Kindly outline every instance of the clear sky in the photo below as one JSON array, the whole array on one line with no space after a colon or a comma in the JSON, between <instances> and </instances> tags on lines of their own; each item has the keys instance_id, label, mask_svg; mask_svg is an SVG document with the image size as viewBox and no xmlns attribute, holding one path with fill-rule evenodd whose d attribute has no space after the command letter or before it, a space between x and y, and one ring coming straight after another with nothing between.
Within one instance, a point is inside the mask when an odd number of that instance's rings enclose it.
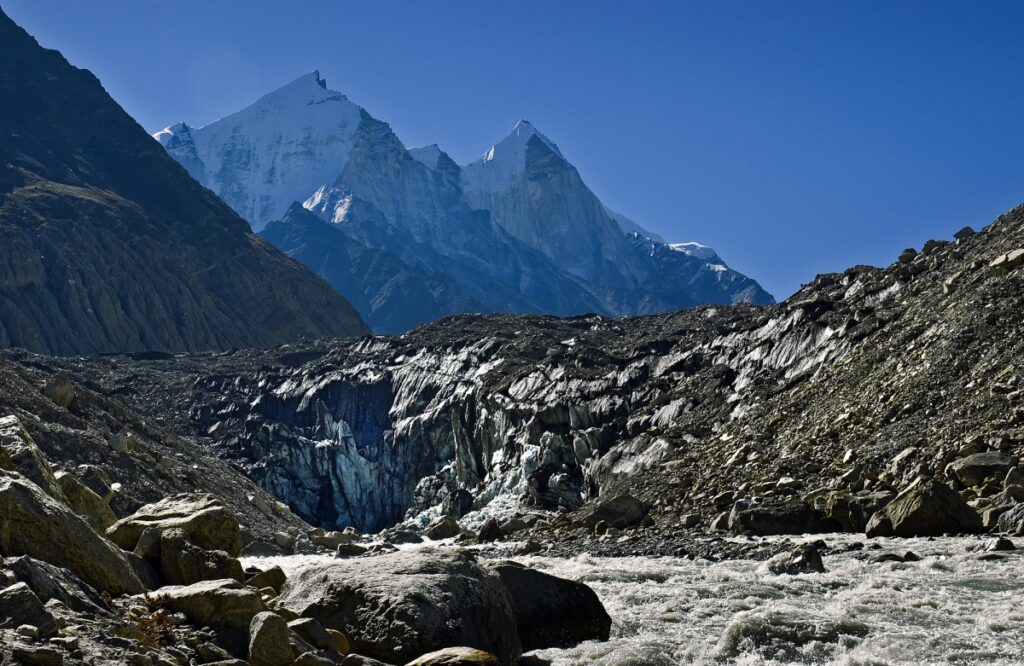
<instances>
[{"instance_id":1,"label":"clear sky","mask_svg":"<svg viewBox=\"0 0 1024 666\"><path fill-rule=\"evenodd\" d=\"M527 118L555 141L605 203L673 241L697 240L714 246L729 264L757 279L779 298L816 275L860 263L888 265L903 248L950 235L964 224L981 226L1024 200L1024 2L858 2L634 2L590 0L425 1L117 0L0 0L3 9L43 43L97 74L113 97L150 132L180 120L199 126L244 106L262 94L314 69L373 115L388 122L409 147L436 142L460 163L471 161L508 132L518 118Z\"/></svg>"}]
</instances>

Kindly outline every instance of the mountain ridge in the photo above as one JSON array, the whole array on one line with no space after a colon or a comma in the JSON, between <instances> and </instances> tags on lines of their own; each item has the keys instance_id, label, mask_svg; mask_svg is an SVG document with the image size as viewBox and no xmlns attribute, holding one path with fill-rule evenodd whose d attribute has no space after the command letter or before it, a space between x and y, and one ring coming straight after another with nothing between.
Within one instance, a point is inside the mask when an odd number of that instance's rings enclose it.
<instances>
[{"instance_id":1,"label":"mountain ridge","mask_svg":"<svg viewBox=\"0 0 1024 666\"><path fill-rule=\"evenodd\" d=\"M756 284L728 268L707 273L705 259L690 252L672 262L655 263L626 234L640 232L656 244L663 241L622 216L613 215L589 189L552 140L525 119L474 163L460 167L435 144L408 150L386 123L377 119L313 74L305 75L239 111L199 129L173 124L155 135L168 152L261 231L298 201L328 224L340 225L349 239L396 254L406 265L416 265L454 280L480 304L480 312L531 312L567 315L591 312L610 315L646 314L708 302L727 303L747 299L764 305L774 300ZM282 250L295 257L309 256L309 243L277 228L271 236ZM366 293L368 285L353 283L351 273L331 282L345 296ZM362 311L375 330L394 332L390 324L375 319L380 311ZM327 110L339 107L345 122L335 123ZM695 279L701 272L722 280ZM322 262L312 268L326 276ZM743 289L732 288L736 281L744 281ZM310 105L324 107L311 113Z\"/></svg>"}]
</instances>

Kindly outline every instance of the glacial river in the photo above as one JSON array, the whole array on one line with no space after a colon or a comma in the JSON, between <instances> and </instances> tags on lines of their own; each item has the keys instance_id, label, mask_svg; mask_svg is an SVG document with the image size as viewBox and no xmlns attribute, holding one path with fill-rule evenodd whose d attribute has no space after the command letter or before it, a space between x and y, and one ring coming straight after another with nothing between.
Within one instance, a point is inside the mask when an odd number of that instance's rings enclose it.
<instances>
[{"instance_id":1,"label":"glacial river","mask_svg":"<svg viewBox=\"0 0 1024 666\"><path fill-rule=\"evenodd\" d=\"M515 559L557 575L585 582L596 591L613 620L611 641L585 643L568 650L546 650L533 653L559 666L590 665L615 666L675 666L679 664L839 664L868 666L898 664L1024 664L1024 550L1000 553L1004 559L989 561L978 560L983 538L944 538L940 539L874 539L885 549L846 552L824 556L825 574L771 575L763 562L740 560L717 562L666 557L601 558L583 555L570 559L534 556ZM922 558L915 562L873 562L883 552L905 553L908 549ZM834 547L859 540L856 535L824 535L828 544ZM302 558L275 558L287 568Z\"/></svg>"}]
</instances>

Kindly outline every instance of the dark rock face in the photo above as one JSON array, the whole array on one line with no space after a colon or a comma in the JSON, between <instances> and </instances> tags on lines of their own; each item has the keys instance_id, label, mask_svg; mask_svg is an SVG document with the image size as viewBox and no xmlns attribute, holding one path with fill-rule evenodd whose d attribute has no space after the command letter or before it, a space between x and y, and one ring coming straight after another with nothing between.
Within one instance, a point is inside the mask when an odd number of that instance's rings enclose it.
<instances>
[{"instance_id":1,"label":"dark rock face","mask_svg":"<svg viewBox=\"0 0 1024 666\"><path fill-rule=\"evenodd\" d=\"M584 584L555 577L540 571L530 569L514 562L502 562L489 567L499 575L510 594L517 627L523 649L527 651L546 648L566 648L587 640L608 640L612 622L596 594Z\"/></svg>"},{"instance_id":2,"label":"dark rock face","mask_svg":"<svg viewBox=\"0 0 1024 666\"><path fill-rule=\"evenodd\" d=\"M0 110L0 347L17 346L52 354L90 354L115 351L224 349L246 345L271 345L305 336L361 335L368 331L353 308L322 281L248 232L247 224L211 193L200 186L113 101L91 73L71 67L56 51L45 50L0 12L0 98L19 101Z\"/></svg>"},{"instance_id":3,"label":"dark rock face","mask_svg":"<svg viewBox=\"0 0 1024 666\"><path fill-rule=\"evenodd\" d=\"M841 526L835 521L828 519L803 502L789 502L777 504L743 507L739 505L735 506L729 517L729 529L736 533L746 533L761 535L805 534L841 531Z\"/></svg>"},{"instance_id":4,"label":"dark rock face","mask_svg":"<svg viewBox=\"0 0 1024 666\"><path fill-rule=\"evenodd\" d=\"M631 496L623 494L601 500L583 513L581 523L587 527L592 528L600 522L604 522L609 526L621 529L637 526L646 516L649 508Z\"/></svg>"},{"instance_id":5,"label":"dark rock face","mask_svg":"<svg viewBox=\"0 0 1024 666\"><path fill-rule=\"evenodd\" d=\"M339 630L349 638L353 652L390 663L405 663L427 652L455 645L481 649L496 655L504 665L516 663L522 651L509 594L497 575L478 565L468 555L454 551L431 552L415 551L308 566L293 573L284 585L276 603L302 616L315 618L328 628Z\"/></svg>"},{"instance_id":6,"label":"dark rock face","mask_svg":"<svg viewBox=\"0 0 1024 666\"><path fill-rule=\"evenodd\" d=\"M58 628L55 620L51 613L45 608L40 600L25 583L20 582L0 590L0 624L13 627L25 624L35 626L42 637L48 637L57 633Z\"/></svg>"}]
</instances>

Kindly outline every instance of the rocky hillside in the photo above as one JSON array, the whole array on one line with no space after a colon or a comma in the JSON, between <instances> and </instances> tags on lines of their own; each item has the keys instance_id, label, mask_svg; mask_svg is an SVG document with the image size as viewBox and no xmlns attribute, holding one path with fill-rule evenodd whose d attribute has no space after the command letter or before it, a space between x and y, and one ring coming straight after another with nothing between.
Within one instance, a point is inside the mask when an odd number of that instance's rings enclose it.
<instances>
[{"instance_id":1,"label":"rocky hillside","mask_svg":"<svg viewBox=\"0 0 1024 666\"><path fill-rule=\"evenodd\" d=\"M249 232L247 224L211 193L199 185L114 102L91 73L71 66L57 51L46 50L0 12L0 97L16 101L0 108L0 347L18 346L46 353L63 354L150 350L181 351L269 345L304 337L331 337L364 334L367 329L351 306L318 278Z\"/></svg>"},{"instance_id":2,"label":"rocky hillside","mask_svg":"<svg viewBox=\"0 0 1024 666\"><path fill-rule=\"evenodd\" d=\"M460 312L506 312L569 315L591 312L614 315L662 312L703 303L773 302L756 282L731 269L714 253L704 256L680 250L605 207L555 145L525 120L475 162L461 167L435 145L409 151L386 123L374 118L313 72L264 96L243 110L198 129L179 123L153 135L197 180L221 197L278 248L309 266L353 302L376 333L401 333L415 325ZM302 204L314 217L298 215L294 205ZM370 261L376 270L368 273L354 268Z\"/></svg>"},{"instance_id":3,"label":"rocky hillside","mask_svg":"<svg viewBox=\"0 0 1024 666\"><path fill-rule=\"evenodd\" d=\"M314 524L375 530L407 518L424 523L445 511L474 526L491 516L505 520L530 509L577 510L600 497L627 491L661 528L745 526L737 511L795 503L813 512L851 502L865 515L842 526L862 530L871 514L920 478L949 483L991 527L1004 513L1010 527L1022 495L1015 471L1023 443L1021 305L1024 253L1024 208L1015 209L978 234L964 230L955 242L929 241L920 252L908 250L888 268L859 267L819 277L785 302L763 309L751 306L707 307L643 318L472 316L451 317L400 337L296 344L276 349L142 361L118 358L36 362L65 369L83 383L124 400L181 435L196 437Z\"/></svg>"}]
</instances>

